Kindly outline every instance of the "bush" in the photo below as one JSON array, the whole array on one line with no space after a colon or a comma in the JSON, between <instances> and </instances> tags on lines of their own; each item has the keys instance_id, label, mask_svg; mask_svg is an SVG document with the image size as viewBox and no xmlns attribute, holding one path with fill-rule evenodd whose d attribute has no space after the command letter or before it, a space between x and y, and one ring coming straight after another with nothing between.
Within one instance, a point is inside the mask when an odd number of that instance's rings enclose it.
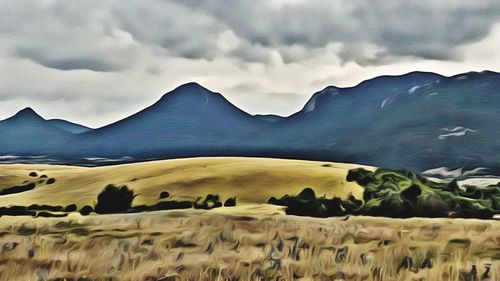
<instances>
[{"instance_id":1,"label":"bush","mask_svg":"<svg viewBox=\"0 0 500 281\"><path fill-rule=\"evenodd\" d=\"M75 204L71 204L67 206L66 207L64 210L66 212L75 212L77 209L77 205Z\"/></svg>"},{"instance_id":2,"label":"bush","mask_svg":"<svg viewBox=\"0 0 500 281\"><path fill-rule=\"evenodd\" d=\"M7 187L0 191L0 195L5 195L10 194L19 193L31 190L35 188L37 184L33 183L28 183L28 184L17 186Z\"/></svg>"},{"instance_id":3,"label":"bush","mask_svg":"<svg viewBox=\"0 0 500 281\"><path fill-rule=\"evenodd\" d=\"M86 216L93 212L93 208L91 206L87 205L83 206L80 210L80 214L83 216Z\"/></svg>"},{"instance_id":4,"label":"bush","mask_svg":"<svg viewBox=\"0 0 500 281\"><path fill-rule=\"evenodd\" d=\"M11 206L9 207L0 207L0 216L6 215L15 216L35 216L37 212L28 210L25 206Z\"/></svg>"},{"instance_id":5,"label":"bush","mask_svg":"<svg viewBox=\"0 0 500 281\"><path fill-rule=\"evenodd\" d=\"M35 172L30 172L29 175L31 177L36 177L39 175Z\"/></svg>"},{"instance_id":6,"label":"bush","mask_svg":"<svg viewBox=\"0 0 500 281\"><path fill-rule=\"evenodd\" d=\"M292 215L319 217L341 216L346 214L342 207L345 204L350 206L356 203L349 201L345 203L339 198L337 197L330 199L323 197L317 198L312 188L306 188L297 195L295 196L286 195L279 199L271 197L268 202L270 204L285 206L286 208L285 213Z\"/></svg>"},{"instance_id":7,"label":"bush","mask_svg":"<svg viewBox=\"0 0 500 281\"><path fill-rule=\"evenodd\" d=\"M60 212L64 210L65 209L61 206L42 205L33 204L29 206L28 205L27 210L32 211L43 211L56 212Z\"/></svg>"},{"instance_id":8,"label":"bush","mask_svg":"<svg viewBox=\"0 0 500 281\"><path fill-rule=\"evenodd\" d=\"M347 176L347 181L355 181L364 188L363 197L364 205L356 211L360 214L393 217L450 217L473 218L490 218L495 214L500 212L500 189L496 185L480 188L473 186L466 186L465 190L461 189L456 180L446 183L440 183L434 182L418 174L404 170L396 170L380 168L373 172L360 168L350 170Z\"/></svg>"},{"instance_id":9,"label":"bush","mask_svg":"<svg viewBox=\"0 0 500 281\"><path fill-rule=\"evenodd\" d=\"M160 199L165 199L169 197L170 196L169 192L165 191L162 191L159 196Z\"/></svg>"},{"instance_id":10,"label":"bush","mask_svg":"<svg viewBox=\"0 0 500 281\"><path fill-rule=\"evenodd\" d=\"M163 201L157 203L153 205L145 205L135 206L130 209L129 212L142 212L155 211L165 210L184 209L193 208L193 203L189 201Z\"/></svg>"},{"instance_id":11,"label":"bush","mask_svg":"<svg viewBox=\"0 0 500 281\"><path fill-rule=\"evenodd\" d=\"M130 209L132 204L133 199L135 198L133 190L131 190L125 185L118 187L112 184L106 186L104 190L98 195L97 202L95 206L95 212L100 214L123 213Z\"/></svg>"},{"instance_id":12,"label":"bush","mask_svg":"<svg viewBox=\"0 0 500 281\"><path fill-rule=\"evenodd\" d=\"M202 197L199 197L194 203L194 208L199 209L203 209L207 210L220 207L222 206L222 204L218 195L208 194L204 200L202 202Z\"/></svg>"},{"instance_id":13,"label":"bush","mask_svg":"<svg viewBox=\"0 0 500 281\"><path fill-rule=\"evenodd\" d=\"M230 198L229 198L224 202L224 206L227 207L231 207L236 206L236 198L234 197Z\"/></svg>"},{"instance_id":14,"label":"bush","mask_svg":"<svg viewBox=\"0 0 500 281\"><path fill-rule=\"evenodd\" d=\"M55 183L56 179L55 181L55 178L49 178L46 183L47 184L49 185Z\"/></svg>"}]
</instances>

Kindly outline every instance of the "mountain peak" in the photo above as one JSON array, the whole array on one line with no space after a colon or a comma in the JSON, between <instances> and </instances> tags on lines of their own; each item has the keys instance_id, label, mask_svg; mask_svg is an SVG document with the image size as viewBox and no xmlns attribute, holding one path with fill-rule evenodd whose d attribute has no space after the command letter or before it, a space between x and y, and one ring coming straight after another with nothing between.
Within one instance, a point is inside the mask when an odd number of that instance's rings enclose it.
<instances>
[{"instance_id":1,"label":"mountain peak","mask_svg":"<svg viewBox=\"0 0 500 281\"><path fill-rule=\"evenodd\" d=\"M190 94L208 93L212 93L211 91L199 84L195 82L190 82L181 85L170 91L163 96L163 97L171 95L183 94L181 95Z\"/></svg>"},{"instance_id":2,"label":"mountain peak","mask_svg":"<svg viewBox=\"0 0 500 281\"><path fill-rule=\"evenodd\" d=\"M209 90L198 83L196 82L189 82L184 84L183 84L177 87L174 91L179 90L207 90L207 91Z\"/></svg>"},{"instance_id":3,"label":"mountain peak","mask_svg":"<svg viewBox=\"0 0 500 281\"><path fill-rule=\"evenodd\" d=\"M43 119L40 115L35 112L31 107L27 107L17 112L12 118L13 118L20 119L18 118L27 119Z\"/></svg>"},{"instance_id":4,"label":"mountain peak","mask_svg":"<svg viewBox=\"0 0 500 281\"><path fill-rule=\"evenodd\" d=\"M212 95L217 95L213 92L204 87L199 84L194 82L192 82L181 85L165 94L162 97L159 101L159 103L164 103L168 101L170 103L175 101L179 102L180 101L194 103L192 104L199 103L207 103L211 99Z\"/></svg>"}]
</instances>

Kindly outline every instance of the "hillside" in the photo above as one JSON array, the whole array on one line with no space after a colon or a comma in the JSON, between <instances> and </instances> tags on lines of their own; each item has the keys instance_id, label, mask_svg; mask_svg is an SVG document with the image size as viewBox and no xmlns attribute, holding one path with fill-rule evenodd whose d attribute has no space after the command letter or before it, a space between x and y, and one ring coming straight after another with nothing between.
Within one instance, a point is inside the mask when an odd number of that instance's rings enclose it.
<instances>
[{"instance_id":1,"label":"hillside","mask_svg":"<svg viewBox=\"0 0 500 281\"><path fill-rule=\"evenodd\" d=\"M318 194L325 194L329 196L347 196L350 192L359 197L363 190L358 184L345 181L348 170L360 166L347 164L292 160L253 158L193 158L187 159L168 160L100 167L86 167L22 164L0 165L0 190L12 186L35 182L37 186L32 190L14 194L0 196L0 206L14 205L18 204L27 205L33 204L66 205L73 203L78 205L93 204L99 194L107 184L126 184L139 195L133 202L137 204L156 202L160 192L165 190L169 192L174 199L193 199L211 193L219 194L223 199L236 196L238 203L265 203L272 196L279 197L287 193L298 193L305 187L313 187ZM47 185L48 178L54 178L55 182ZM34 171L37 176L29 176ZM47 175L47 179L40 178L43 175ZM37 182L42 179L43 183Z\"/></svg>"}]
</instances>

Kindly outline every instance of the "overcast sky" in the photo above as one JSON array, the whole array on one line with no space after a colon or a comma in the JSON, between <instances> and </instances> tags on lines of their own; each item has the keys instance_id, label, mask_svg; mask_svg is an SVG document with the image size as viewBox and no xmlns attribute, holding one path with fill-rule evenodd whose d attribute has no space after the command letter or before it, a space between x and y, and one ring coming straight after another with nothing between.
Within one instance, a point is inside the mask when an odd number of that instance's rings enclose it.
<instances>
[{"instance_id":1,"label":"overcast sky","mask_svg":"<svg viewBox=\"0 0 500 281\"><path fill-rule=\"evenodd\" d=\"M349 86L381 74L401 74L417 70L451 75L463 72L487 70L500 71L500 0L442 0L366 1L304 0L280 1L273 0L223 1L156 1L152 0L112 1L51 1L0 0L0 120L29 105L46 118L63 118L89 126L96 127L121 119L153 103L165 93L181 84L193 81L222 94L237 106L250 113L270 113L288 115L300 109L312 94L328 85Z\"/></svg>"}]
</instances>

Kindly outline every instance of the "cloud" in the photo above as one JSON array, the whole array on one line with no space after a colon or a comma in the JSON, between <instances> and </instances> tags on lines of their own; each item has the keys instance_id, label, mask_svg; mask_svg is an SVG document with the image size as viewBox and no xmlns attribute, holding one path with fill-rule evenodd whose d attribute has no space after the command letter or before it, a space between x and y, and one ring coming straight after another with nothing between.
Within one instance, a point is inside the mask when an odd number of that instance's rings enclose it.
<instances>
[{"instance_id":1,"label":"cloud","mask_svg":"<svg viewBox=\"0 0 500 281\"><path fill-rule=\"evenodd\" d=\"M93 126L103 125L133 113L156 101L162 94L183 83L194 81L222 94L238 106L252 113L273 113L288 115L300 109L311 94L329 85L350 86L377 75L398 74L418 70L452 74L474 70L500 70L500 58L497 51L500 40L500 2L493 0L476 1L456 0L359 1L337 0L298 0L208 1L186 0L131 0L126 2L115 0L65 1L60 0L8 0L0 2L0 114L4 118L25 106L32 106L48 118L65 118Z\"/></svg>"},{"instance_id":2,"label":"cloud","mask_svg":"<svg viewBox=\"0 0 500 281\"><path fill-rule=\"evenodd\" d=\"M0 35L7 41L0 47L13 56L29 59L45 67L62 70L86 70L107 72L122 70L130 66L138 55L138 47L131 36L126 32L117 28L108 10L107 5L92 1L75 4L69 1L4 1L0 13L1 20Z\"/></svg>"},{"instance_id":3,"label":"cloud","mask_svg":"<svg viewBox=\"0 0 500 281\"><path fill-rule=\"evenodd\" d=\"M201 14L219 19L219 24L233 31L235 35L252 46L275 49L281 52L288 47L296 45L311 49L322 48L331 43L339 43L346 46L339 54L342 60L347 62L352 61L362 64L371 63L375 64L383 63L384 57L409 56L426 59L441 60L456 60L462 58L457 49L461 44L476 42L486 37L494 23L500 20L500 2L492 0L471 3L470 1L424 1L418 0L385 2L367 0L363 1L296 1L292 4L282 3L278 5L272 1L261 0L251 1L240 1L236 0L222 5L208 1L204 2L190 1L191 7ZM374 58L363 51L366 46L372 46L385 52L378 52ZM238 54L245 54L244 50Z\"/></svg>"}]
</instances>

